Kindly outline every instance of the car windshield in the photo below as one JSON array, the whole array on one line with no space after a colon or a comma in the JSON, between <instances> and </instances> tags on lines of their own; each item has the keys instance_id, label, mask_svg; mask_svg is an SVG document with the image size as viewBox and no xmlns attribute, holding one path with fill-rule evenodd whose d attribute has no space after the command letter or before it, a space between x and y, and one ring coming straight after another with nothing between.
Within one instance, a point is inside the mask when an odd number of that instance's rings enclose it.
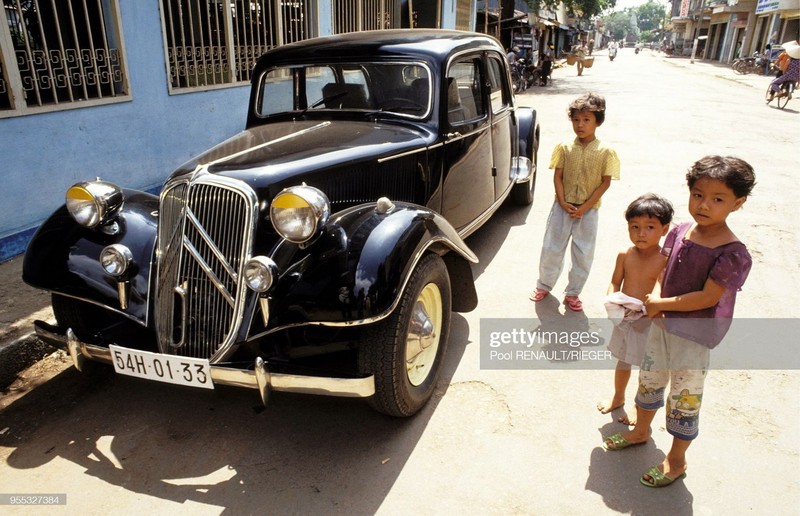
<instances>
[{"instance_id":1,"label":"car windshield","mask_svg":"<svg viewBox=\"0 0 800 516\"><path fill-rule=\"evenodd\" d=\"M425 118L429 112L431 101L431 74L423 63L397 63L375 62L369 63L334 64L281 67L269 69L260 79L258 114L263 117L296 112L348 111L383 112L411 118Z\"/></svg>"}]
</instances>

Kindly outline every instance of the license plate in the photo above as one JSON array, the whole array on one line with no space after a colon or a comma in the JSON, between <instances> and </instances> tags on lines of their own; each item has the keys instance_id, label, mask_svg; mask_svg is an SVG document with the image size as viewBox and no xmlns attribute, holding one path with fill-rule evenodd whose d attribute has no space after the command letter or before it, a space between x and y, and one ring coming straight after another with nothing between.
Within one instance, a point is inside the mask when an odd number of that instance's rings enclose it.
<instances>
[{"instance_id":1,"label":"license plate","mask_svg":"<svg viewBox=\"0 0 800 516\"><path fill-rule=\"evenodd\" d=\"M160 354L129 349L110 344L110 349L114 368L117 373L157 381L187 386L210 389L214 388L211 378L209 361L205 359L201 359Z\"/></svg>"}]
</instances>

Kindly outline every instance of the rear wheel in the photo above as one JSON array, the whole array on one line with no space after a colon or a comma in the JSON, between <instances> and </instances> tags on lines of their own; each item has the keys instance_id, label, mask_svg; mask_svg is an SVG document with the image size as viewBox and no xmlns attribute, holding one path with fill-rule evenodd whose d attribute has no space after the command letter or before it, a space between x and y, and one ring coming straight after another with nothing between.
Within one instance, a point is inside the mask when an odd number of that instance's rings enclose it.
<instances>
[{"instance_id":1,"label":"rear wheel","mask_svg":"<svg viewBox=\"0 0 800 516\"><path fill-rule=\"evenodd\" d=\"M378 411L392 416L403 417L411 416L425 405L434 391L442 366L447 345L451 314L451 287L446 267L439 255L427 254L419 263L413 272L397 307L389 317L370 326L364 333L358 356L359 368L362 373L374 375L375 393L368 402Z\"/></svg>"}]
</instances>

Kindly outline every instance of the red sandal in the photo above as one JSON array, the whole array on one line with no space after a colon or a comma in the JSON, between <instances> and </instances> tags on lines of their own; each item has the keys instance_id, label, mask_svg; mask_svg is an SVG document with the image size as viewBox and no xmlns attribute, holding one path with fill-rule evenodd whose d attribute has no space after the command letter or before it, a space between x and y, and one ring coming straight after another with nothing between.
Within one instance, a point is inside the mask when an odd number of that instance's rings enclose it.
<instances>
[{"instance_id":1,"label":"red sandal","mask_svg":"<svg viewBox=\"0 0 800 516\"><path fill-rule=\"evenodd\" d=\"M550 293L546 290L537 288L534 292L533 291L529 297L530 301L538 302L540 301Z\"/></svg>"},{"instance_id":2,"label":"red sandal","mask_svg":"<svg viewBox=\"0 0 800 516\"><path fill-rule=\"evenodd\" d=\"M565 296L564 300L564 304L573 311L578 312L583 310L582 303L578 297L579 296Z\"/></svg>"}]
</instances>

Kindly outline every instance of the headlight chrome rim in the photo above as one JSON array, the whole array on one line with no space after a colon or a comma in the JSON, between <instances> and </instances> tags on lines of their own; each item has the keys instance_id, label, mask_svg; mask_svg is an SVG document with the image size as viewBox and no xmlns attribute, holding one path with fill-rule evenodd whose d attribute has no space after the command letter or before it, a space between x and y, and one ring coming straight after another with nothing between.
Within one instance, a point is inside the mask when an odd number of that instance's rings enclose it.
<instances>
[{"instance_id":1,"label":"headlight chrome rim","mask_svg":"<svg viewBox=\"0 0 800 516\"><path fill-rule=\"evenodd\" d=\"M106 273L116 278L121 278L128 272L133 261L133 257L132 253L128 247L120 244L113 244L106 247L101 251L99 259L101 266Z\"/></svg>"},{"instance_id":2,"label":"headlight chrome rim","mask_svg":"<svg viewBox=\"0 0 800 516\"><path fill-rule=\"evenodd\" d=\"M319 189L305 185L283 189L273 200L270 206L270 220L277 233L283 238L293 243L301 244L307 242L317 236L321 227L326 223L330 215L330 203L326 195Z\"/></svg>"},{"instance_id":3,"label":"headlight chrome rim","mask_svg":"<svg viewBox=\"0 0 800 516\"><path fill-rule=\"evenodd\" d=\"M256 256L249 259L245 264L243 271L244 280L248 288L256 292L261 293L268 291L274 283L277 276L278 269L276 264L271 258L264 256Z\"/></svg>"},{"instance_id":4,"label":"headlight chrome rim","mask_svg":"<svg viewBox=\"0 0 800 516\"><path fill-rule=\"evenodd\" d=\"M98 180L77 183L68 189L66 195L66 206L70 214L77 223L88 228L93 228L110 223L124 204L124 196L121 189L114 183Z\"/></svg>"}]
</instances>

